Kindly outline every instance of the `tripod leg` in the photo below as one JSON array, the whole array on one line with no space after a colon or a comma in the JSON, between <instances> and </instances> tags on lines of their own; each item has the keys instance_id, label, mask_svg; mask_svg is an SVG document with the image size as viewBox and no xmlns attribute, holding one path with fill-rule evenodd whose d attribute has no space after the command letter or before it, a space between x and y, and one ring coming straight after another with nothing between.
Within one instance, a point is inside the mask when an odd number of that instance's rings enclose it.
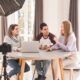
<instances>
[{"instance_id":1,"label":"tripod leg","mask_svg":"<svg viewBox=\"0 0 80 80\"><path fill-rule=\"evenodd\" d=\"M4 80L10 80L8 75L7 74L5 66L4 68Z\"/></svg>"},{"instance_id":2,"label":"tripod leg","mask_svg":"<svg viewBox=\"0 0 80 80\"><path fill-rule=\"evenodd\" d=\"M6 79L7 75L6 77L5 66L4 69L4 80L6 80Z\"/></svg>"},{"instance_id":3,"label":"tripod leg","mask_svg":"<svg viewBox=\"0 0 80 80\"><path fill-rule=\"evenodd\" d=\"M2 65L1 64L1 69L0 76L0 80L2 79L3 73L3 65ZM3 61L2 63L3 64Z\"/></svg>"},{"instance_id":4,"label":"tripod leg","mask_svg":"<svg viewBox=\"0 0 80 80\"><path fill-rule=\"evenodd\" d=\"M5 52L3 58L3 62L4 74L4 80L9 80L6 69L7 67L7 61Z\"/></svg>"}]
</instances>

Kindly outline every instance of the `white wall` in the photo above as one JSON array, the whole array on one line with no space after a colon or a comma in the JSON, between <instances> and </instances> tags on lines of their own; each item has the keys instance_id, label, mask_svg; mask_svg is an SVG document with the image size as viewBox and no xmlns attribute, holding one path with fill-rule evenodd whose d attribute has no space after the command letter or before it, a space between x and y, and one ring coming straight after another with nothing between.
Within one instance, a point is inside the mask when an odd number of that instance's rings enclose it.
<instances>
[{"instance_id":1,"label":"white wall","mask_svg":"<svg viewBox=\"0 0 80 80\"><path fill-rule=\"evenodd\" d=\"M43 8L44 6L43 11L43 18L44 22L46 22L48 24L50 32L54 33L56 36L60 36L59 35L60 31L59 33L60 29L59 31L61 23L64 19L65 20L68 19L69 11L69 6L70 0L43 0Z\"/></svg>"},{"instance_id":2,"label":"white wall","mask_svg":"<svg viewBox=\"0 0 80 80\"><path fill-rule=\"evenodd\" d=\"M47 23L49 27L50 32L55 33L56 32L56 28L57 22L56 24L57 17L58 13L57 15L58 9L58 5L57 7L58 0L43 0L43 21Z\"/></svg>"}]
</instances>

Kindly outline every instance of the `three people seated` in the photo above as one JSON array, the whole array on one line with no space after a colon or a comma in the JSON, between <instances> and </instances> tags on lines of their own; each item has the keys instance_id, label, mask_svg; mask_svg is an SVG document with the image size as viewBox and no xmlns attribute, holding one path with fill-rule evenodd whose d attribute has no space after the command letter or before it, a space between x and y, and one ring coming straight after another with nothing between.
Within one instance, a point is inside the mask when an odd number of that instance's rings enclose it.
<instances>
[{"instance_id":1,"label":"three people seated","mask_svg":"<svg viewBox=\"0 0 80 80\"><path fill-rule=\"evenodd\" d=\"M61 25L61 35L59 39L57 39L57 37L53 34L49 32L48 25L45 23L41 23L40 28L40 33L37 37L36 40L40 42L40 44L39 49L49 51L53 50L57 50L59 49L63 51L69 52L73 51L77 51L76 42L76 38L72 28L72 25L70 21L63 21ZM20 50L22 39L19 35L19 26L17 24L14 24L10 25L10 26L8 30L8 34L9 35L5 36L4 41L5 42L11 45L12 47L12 51L20 51ZM35 63L37 71L38 77L34 80L46 80L46 74L50 64L50 60L38 60L40 61L35 61ZM13 68L8 74L8 75L10 78L12 80L12 76L14 75L18 75L16 74L20 73L21 66L20 65L18 59L17 60L13 59L8 59L8 61L7 62L10 67ZM68 59L63 59L63 62L64 66L72 64L74 64L78 63L78 61L76 55L77 54L73 54L68 57L66 58ZM60 71L59 66L55 61L56 60L52 60L54 61L54 65L55 80L61 79L60 78ZM30 69L29 65L26 62L25 68L25 72L28 72Z\"/></svg>"}]
</instances>

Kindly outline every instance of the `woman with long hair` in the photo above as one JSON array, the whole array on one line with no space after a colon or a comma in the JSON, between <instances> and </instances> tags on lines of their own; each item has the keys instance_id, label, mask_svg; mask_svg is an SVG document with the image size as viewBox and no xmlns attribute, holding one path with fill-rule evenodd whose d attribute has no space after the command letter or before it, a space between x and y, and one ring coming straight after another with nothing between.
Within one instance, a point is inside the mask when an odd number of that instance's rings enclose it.
<instances>
[{"instance_id":1,"label":"woman with long hair","mask_svg":"<svg viewBox=\"0 0 80 80\"><path fill-rule=\"evenodd\" d=\"M76 42L76 38L74 33L72 29L72 25L71 22L66 20L67 21L63 21L61 25L61 35L59 39L59 41L55 36L54 41L57 43L53 46L51 47L53 48L49 48L46 50L52 50L59 49L63 51L70 52L74 52L72 51L76 52L77 51ZM64 59L63 60L63 66L68 66L66 65L74 64L74 65L78 64L78 59L76 54L71 54L70 56ZM59 77L60 73L59 64L57 64L57 63L54 59L54 65L55 71L54 69L55 73L55 80L61 80L59 79L60 75ZM56 66L55 67L55 65L56 65Z\"/></svg>"},{"instance_id":2,"label":"woman with long hair","mask_svg":"<svg viewBox=\"0 0 80 80\"><path fill-rule=\"evenodd\" d=\"M12 51L20 51L21 44L21 40L22 41L20 36L19 35L19 26L16 24L11 24L13 25L9 25L11 26L9 27L7 36L5 36L4 41L5 42L11 45L12 47ZM11 69L8 73L9 78L10 76L10 80L14 80L13 76L17 74L17 73L21 73L20 72L21 67L18 61L18 59L14 59L10 58L10 60L9 58L7 62L8 64L11 68ZM30 69L29 65L26 63L25 68L25 72L29 71ZM13 55L13 54L12 53L12 55ZM16 78L16 80L17 80L17 79Z\"/></svg>"}]
</instances>

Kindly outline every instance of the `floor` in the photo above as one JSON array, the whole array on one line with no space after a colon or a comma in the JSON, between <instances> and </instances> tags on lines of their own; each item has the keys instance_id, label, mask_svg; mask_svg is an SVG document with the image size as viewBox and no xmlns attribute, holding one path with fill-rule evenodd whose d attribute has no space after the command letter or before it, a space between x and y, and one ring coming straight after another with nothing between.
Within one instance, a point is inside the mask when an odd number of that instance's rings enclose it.
<instances>
[{"instance_id":1,"label":"floor","mask_svg":"<svg viewBox=\"0 0 80 80\"><path fill-rule=\"evenodd\" d=\"M28 71L30 72L24 73L24 80L35 80L31 78L33 78L33 73L35 68L35 67L31 65L33 63L31 61L27 63L30 65L30 69L32 70ZM73 80L80 80L80 70L76 70L75 72L74 70ZM50 66L48 71L46 75L47 79L46 77L46 80L53 80L52 77L51 66ZM64 74L65 79L63 80L70 80L70 74L69 70L64 70L64 72L65 76ZM34 77L37 77L37 72L35 72L35 76ZM1 69L1 64L2 64L0 60L0 71Z\"/></svg>"},{"instance_id":2,"label":"floor","mask_svg":"<svg viewBox=\"0 0 80 80\"><path fill-rule=\"evenodd\" d=\"M31 71L28 72L24 74L24 80L33 80L35 79L32 79L33 75L32 73L34 72L35 67L33 66L29 66L31 67ZM80 80L80 70L75 70L73 76L73 80ZM53 80L52 77L51 66L50 66L48 71L46 75L47 79L46 77L46 80ZM64 71L65 76L64 74L65 79L63 80L70 80L70 71L68 70L64 70ZM37 77L37 72L35 72L35 76L33 77Z\"/></svg>"}]
</instances>

